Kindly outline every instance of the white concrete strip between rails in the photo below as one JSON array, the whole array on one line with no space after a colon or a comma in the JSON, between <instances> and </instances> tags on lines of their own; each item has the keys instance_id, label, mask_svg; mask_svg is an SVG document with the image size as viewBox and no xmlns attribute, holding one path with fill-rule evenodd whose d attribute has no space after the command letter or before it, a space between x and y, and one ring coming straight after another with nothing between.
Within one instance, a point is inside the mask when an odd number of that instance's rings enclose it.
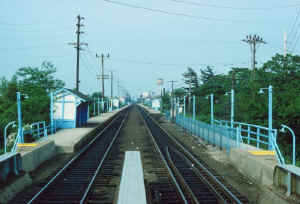
<instances>
[{"instance_id":1,"label":"white concrete strip between rails","mask_svg":"<svg viewBox=\"0 0 300 204\"><path fill-rule=\"evenodd\" d=\"M126 151L125 154L125 158L122 173L121 181L119 191L118 200L117 204L146 204L146 195L144 182L143 171L142 163L140 153L139 151Z\"/></svg>"}]
</instances>

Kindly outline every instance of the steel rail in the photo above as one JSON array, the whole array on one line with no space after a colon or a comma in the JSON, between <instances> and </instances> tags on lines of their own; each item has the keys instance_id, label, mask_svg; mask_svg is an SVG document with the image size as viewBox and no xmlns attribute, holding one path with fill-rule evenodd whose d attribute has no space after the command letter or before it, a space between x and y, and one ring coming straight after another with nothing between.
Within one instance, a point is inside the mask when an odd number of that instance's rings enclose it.
<instances>
[{"instance_id":1,"label":"steel rail","mask_svg":"<svg viewBox=\"0 0 300 204\"><path fill-rule=\"evenodd\" d=\"M244 203L232 193L219 179L215 176L202 164L184 147L174 138L169 137L184 151L184 154L187 154L191 161L195 164L206 173L213 179L215 183L217 183L225 194L232 200L238 204L242 204Z\"/></svg>"},{"instance_id":2,"label":"steel rail","mask_svg":"<svg viewBox=\"0 0 300 204\"><path fill-rule=\"evenodd\" d=\"M244 203L232 193L220 180L216 177L203 165L192 155L189 151L172 136L162 127L161 126L156 120L154 120L150 114L145 111L146 115L165 133L175 144L183 150L185 154L187 154L190 159L207 173L215 182L216 183L220 186L222 190L230 199L238 204L242 204Z\"/></svg>"},{"instance_id":3,"label":"steel rail","mask_svg":"<svg viewBox=\"0 0 300 204\"><path fill-rule=\"evenodd\" d=\"M186 163L188 163L191 168L202 181L212 190L217 197L219 201L223 204L227 204L228 203L213 186L205 177L197 168L194 168L192 161L189 159L183 154L179 151L175 149L172 149L172 151L176 152L180 157L186 161Z\"/></svg>"},{"instance_id":4,"label":"steel rail","mask_svg":"<svg viewBox=\"0 0 300 204\"><path fill-rule=\"evenodd\" d=\"M34 195L27 203L28 204L32 204L47 188L61 175L66 171L68 167L76 161L83 153L87 151L90 146L104 133L107 129L113 125L115 121L121 117L121 113L126 110L127 109L123 110L111 121L109 123L102 131L85 146L64 166L61 170L59 170L57 174L51 178L51 180L41 188L41 190Z\"/></svg>"},{"instance_id":5,"label":"steel rail","mask_svg":"<svg viewBox=\"0 0 300 204\"><path fill-rule=\"evenodd\" d=\"M140 117L144 124L147 130L147 131L151 138L157 152L159 153L162 160L164 164L168 171L172 181L176 187L181 198L184 203L184 204L188 204L188 202L183 192L174 175L163 155L153 136L151 131L148 126L148 125L145 120L145 119L142 114L140 110L138 112L140 116Z\"/></svg>"},{"instance_id":6,"label":"steel rail","mask_svg":"<svg viewBox=\"0 0 300 204\"><path fill-rule=\"evenodd\" d=\"M166 152L167 160L168 160L170 165L174 172L180 180L182 185L183 185L184 189L186 189L187 193L189 194L193 204L200 204L197 198L189 186L184 179L184 178L180 173L178 169L176 167L170 155L168 147L166 147Z\"/></svg>"},{"instance_id":7,"label":"steel rail","mask_svg":"<svg viewBox=\"0 0 300 204\"><path fill-rule=\"evenodd\" d=\"M124 124L124 123L128 116L128 112L127 112L118 129L114 136L114 137L106 151L104 155L93 176L83 196L81 200L80 199L80 204L82 204L84 203L89 192L93 184L95 179L99 172L101 168L103 163L111 149L111 148L114 143L116 139L119 135L120 131L122 128Z\"/></svg>"}]
</instances>

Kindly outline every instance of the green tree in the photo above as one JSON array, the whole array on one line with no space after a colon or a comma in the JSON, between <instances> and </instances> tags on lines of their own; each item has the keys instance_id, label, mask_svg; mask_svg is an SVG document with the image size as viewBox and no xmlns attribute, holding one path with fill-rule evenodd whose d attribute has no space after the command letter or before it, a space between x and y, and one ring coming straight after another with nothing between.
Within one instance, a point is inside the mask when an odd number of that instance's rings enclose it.
<instances>
[{"instance_id":1,"label":"green tree","mask_svg":"<svg viewBox=\"0 0 300 204\"><path fill-rule=\"evenodd\" d=\"M199 85L197 73L190 67L187 67L187 71L183 73L184 81L184 83L188 85L190 89L197 88Z\"/></svg>"},{"instance_id":2,"label":"green tree","mask_svg":"<svg viewBox=\"0 0 300 204\"><path fill-rule=\"evenodd\" d=\"M23 124L30 124L34 122L43 121L49 121L49 117L50 101L49 95L50 91L54 91L64 87L64 83L62 80L56 79L54 75L56 71L54 65L48 62L43 62L40 67L26 67L20 68L12 78L11 80L7 80L6 78L2 78L0 82L0 138L3 134L3 129L6 124L10 121L17 121L17 114L16 93L17 91L28 95L28 99L22 98L21 102L22 104Z\"/></svg>"}]
</instances>

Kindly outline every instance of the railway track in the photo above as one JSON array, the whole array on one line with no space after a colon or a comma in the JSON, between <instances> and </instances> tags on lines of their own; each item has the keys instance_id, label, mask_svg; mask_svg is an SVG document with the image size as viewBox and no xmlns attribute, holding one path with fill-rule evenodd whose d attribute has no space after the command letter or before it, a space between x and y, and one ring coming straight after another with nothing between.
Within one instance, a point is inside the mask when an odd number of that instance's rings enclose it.
<instances>
[{"instance_id":1,"label":"railway track","mask_svg":"<svg viewBox=\"0 0 300 204\"><path fill-rule=\"evenodd\" d=\"M247 199L239 194L233 189L223 185L220 178L200 163L178 142L159 126L159 124L148 115L143 109L133 106L128 110L124 110L114 117L98 135L91 141L53 177L42 185L37 186L40 190L34 190L34 195L27 195L26 199L22 198L22 202L13 202L16 203L92 203L111 204L116 203L118 187L122 170L125 151L139 150L141 153L144 170L144 176L147 199L147 203L152 204L161 204L204 203L208 204L217 203L248 203Z\"/></svg>"},{"instance_id":2,"label":"railway track","mask_svg":"<svg viewBox=\"0 0 300 204\"><path fill-rule=\"evenodd\" d=\"M180 204L185 203L180 192L180 188L178 189L174 183L175 179L173 180L160 155L156 150L155 144L149 137L149 135L146 130L146 126L136 108L132 108L132 110L129 114L128 120L125 123L120 134L110 152L107 158L104 162L104 167L99 173L95 180L96 181L92 188L88 197L88 203L100 203L111 204L116 203L118 186L120 181L120 174L121 176L125 151L140 151L144 168L145 190L146 188L147 203L152 204Z\"/></svg>"},{"instance_id":3,"label":"railway track","mask_svg":"<svg viewBox=\"0 0 300 204\"><path fill-rule=\"evenodd\" d=\"M187 200L191 203L245 203L243 204L249 203L248 199L240 194L228 184L226 185L222 183L223 179L219 175L215 175L215 172L211 171L197 160L191 153L174 138L167 133L164 129L141 108L139 110L144 119L147 124L149 132L157 143L159 148L175 176L178 181L180 181L180 186L182 189Z\"/></svg>"}]
</instances>

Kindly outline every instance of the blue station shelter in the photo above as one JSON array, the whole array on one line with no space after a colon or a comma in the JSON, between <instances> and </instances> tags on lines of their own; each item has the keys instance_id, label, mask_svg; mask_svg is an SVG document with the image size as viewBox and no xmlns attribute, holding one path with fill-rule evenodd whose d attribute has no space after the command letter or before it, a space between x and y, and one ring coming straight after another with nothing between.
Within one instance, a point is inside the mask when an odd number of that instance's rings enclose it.
<instances>
[{"instance_id":1,"label":"blue station shelter","mask_svg":"<svg viewBox=\"0 0 300 204\"><path fill-rule=\"evenodd\" d=\"M86 124L88 119L89 119L89 108L90 98L84 94L78 91L65 88L62 88L54 93L53 108L52 106L53 114L53 121L56 128L56 129L60 129L73 128L80 127Z\"/></svg>"}]
</instances>

